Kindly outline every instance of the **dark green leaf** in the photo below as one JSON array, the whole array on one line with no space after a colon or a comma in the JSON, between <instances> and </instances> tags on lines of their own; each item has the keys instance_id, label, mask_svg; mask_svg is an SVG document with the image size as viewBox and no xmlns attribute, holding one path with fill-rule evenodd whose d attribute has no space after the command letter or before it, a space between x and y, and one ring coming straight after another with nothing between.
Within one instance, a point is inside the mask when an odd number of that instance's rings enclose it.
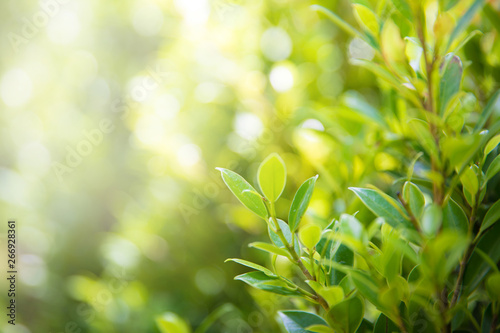
<instances>
[{"instance_id":1,"label":"dark green leaf","mask_svg":"<svg viewBox=\"0 0 500 333\"><path fill-rule=\"evenodd\" d=\"M315 183L318 177L318 175L307 180L301 185L296 193L292 202L289 214L289 222L290 230L293 234L299 225L302 218L306 211L312 196L314 189Z\"/></svg>"},{"instance_id":2,"label":"dark green leaf","mask_svg":"<svg viewBox=\"0 0 500 333\"><path fill-rule=\"evenodd\" d=\"M498 200L490 207L485 216L482 223L480 230L481 232L485 230L493 225L500 220L500 200Z\"/></svg>"},{"instance_id":3,"label":"dark green leaf","mask_svg":"<svg viewBox=\"0 0 500 333\"><path fill-rule=\"evenodd\" d=\"M322 318L315 314L303 311L298 311L293 310L289 311L280 311L279 314L288 333L310 333L311 331L306 330L306 328L315 325L323 325L328 326L327 322Z\"/></svg>"},{"instance_id":4,"label":"dark green leaf","mask_svg":"<svg viewBox=\"0 0 500 333\"><path fill-rule=\"evenodd\" d=\"M475 132L478 132L482 130L488 119L493 112L498 98L500 95L500 90L497 90L489 100L478 120L474 129Z\"/></svg>"},{"instance_id":5,"label":"dark green leaf","mask_svg":"<svg viewBox=\"0 0 500 333\"><path fill-rule=\"evenodd\" d=\"M384 314L380 314L376 321L373 333L386 333L399 332L400 330L398 326L391 320L386 316Z\"/></svg>"},{"instance_id":6,"label":"dark green leaf","mask_svg":"<svg viewBox=\"0 0 500 333\"><path fill-rule=\"evenodd\" d=\"M443 208L443 227L446 229L454 229L459 230L463 233L466 234L468 230L468 220L466 215L462 208L452 199L450 198L446 204Z\"/></svg>"}]
</instances>

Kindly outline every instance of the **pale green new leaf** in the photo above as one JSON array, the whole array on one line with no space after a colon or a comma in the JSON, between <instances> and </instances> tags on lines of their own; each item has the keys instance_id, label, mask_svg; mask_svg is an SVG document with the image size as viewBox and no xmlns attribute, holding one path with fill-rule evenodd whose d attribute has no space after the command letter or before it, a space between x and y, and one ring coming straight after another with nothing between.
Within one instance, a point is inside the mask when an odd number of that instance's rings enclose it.
<instances>
[{"instance_id":1,"label":"pale green new leaf","mask_svg":"<svg viewBox=\"0 0 500 333\"><path fill-rule=\"evenodd\" d=\"M231 191L243 205L267 221L268 213L265 205L261 197L257 193L255 189L240 175L230 170L222 168L217 168L221 173L224 182Z\"/></svg>"},{"instance_id":2,"label":"pale green new leaf","mask_svg":"<svg viewBox=\"0 0 500 333\"><path fill-rule=\"evenodd\" d=\"M485 147L484 152L484 156L487 156L490 152L494 150L500 142L500 134L499 134L490 139L489 141Z\"/></svg>"},{"instance_id":3,"label":"pale green new leaf","mask_svg":"<svg viewBox=\"0 0 500 333\"><path fill-rule=\"evenodd\" d=\"M285 163L278 154L274 153L266 158L261 164L258 171L258 179L259 185L265 197L271 202L275 202L280 196L284 189L286 182L286 170Z\"/></svg>"},{"instance_id":4,"label":"pale green new leaf","mask_svg":"<svg viewBox=\"0 0 500 333\"><path fill-rule=\"evenodd\" d=\"M415 217L419 218L423 212L425 203L425 199L423 194L416 184L406 181L403 187L403 198L408 204L412 212Z\"/></svg>"}]
</instances>

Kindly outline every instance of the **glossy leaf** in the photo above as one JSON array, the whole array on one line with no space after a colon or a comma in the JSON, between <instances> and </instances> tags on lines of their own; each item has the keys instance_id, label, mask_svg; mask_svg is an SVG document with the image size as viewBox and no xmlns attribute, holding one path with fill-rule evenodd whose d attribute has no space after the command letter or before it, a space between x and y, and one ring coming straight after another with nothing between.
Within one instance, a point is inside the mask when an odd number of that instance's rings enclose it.
<instances>
[{"instance_id":1,"label":"glossy leaf","mask_svg":"<svg viewBox=\"0 0 500 333\"><path fill-rule=\"evenodd\" d=\"M492 178L499 172L500 172L500 155L498 155L490 164L485 175L486 181L488 181Z\"/></svg>"},{"instance_id":2,"label":"glossy leaf","mask_svg":"<svg viewBox=\"0 0 500 333\"><path fill-rule=\"evenodd\" d=\"M352 333L356 332L363 318L364 314L364 304L360 299L356 297L352 297L341 302L332 307L327 314L327 318L331 325L337 332Z\"/></svg>"},{"instance_id":3,"label":"glossy leaf","mask_svg":"<svg viewBox=\"0 0 500 333\"><path fill-rule=\"evenodd\" d=\"M301 220L307 209L313 193L315 184L318 176L314 176L305 181L299 188L294 197L291 206L289 213L289 219L288 221L291 233L294 233L297 229L299 225Z\"/></svg>"},{"instance_id":4,"label":"glossy leaf","mask_svg":"<svg viewBox=\"0 0 500 333\"><path fill-rule=\"evenodd\" d=\"M268 215L266 207L261 197L255 194L256 190L242 177L238 174L230 170L222 168L217 168L221 173L224 182L231 191L243 205L252 211L259 216L263 218L267 221L267 217Z\"/></svg>"},{"instance_id":5,"label":"glossy leaf","mask_svg":"<svg viewBox=\"0 0 500 333\"><path fill-rule=\"evenodd\" d=\"M443 227L446 229L453 229L458 230L465 234L467 233L468 229L468 219L464 211L453 199L449 199L445 206L443 208Z\"/></svg>"},{"instance_id":6,"label":"glossy leaf","mask_svg":"<svg viewBox=\"0 0 500 333\"><path fill-rule=\"evenodd\" d=\"M424 212L422 219L422 230L428 235L432 236L436 234L440 228L442 223L442 211L440 206L434 203L427 206Z\"/></svg>"},{"instance_id":7,"label":"glossy leaf","mask_svg":"<svg viewBox=\"0 0 500 333\"><path fill-rule=\"evenodd\" d=\"M252 247L269 253L284 256L288 258L289 258L289 255L287 251L274 245L268 243L260 242L254 242L249 244L249 247Z\"/></svg>"},{"instance_id":8,"label":"glossy leaf","mask_svg":"<svg viewBox=\"0 0 500 333\"><path fill-rule=\"evenodd\" d=\"M305 329L309 327L315 325L321 325L328 326L327 322L322 318L315 314L303 311L292 310L290 311L280 311L279 314L288 333L308 333L312 332Z\"/></svg>"},{"instance_id":9,"label":"glossy leaf","mask_svg":"<svg viewBox=\"0 0 500 333\"><path fill-rule=\"evenodd\" d=\"M242 281L255 288L262 290L271 292L282 295L289 296L301 296L301 293L291 288L284 282L276 277L271 277L260 271L256 271L236 276L234 279L237 280Z\"/></svg>"},{"instance_id":10,"label":"glossy leaf","mask_svg":"<svg viewBox=\"0 0 500 333\"><path fill-rule=\"evenodd\" d=\"M274 153L266 158L261 164L258 171L258 179L259 185L265 197L271 202L275 202L279 198L285 187L286 181L286 170L285 163L278 154Z\"/></svg>"},{"instance_id":11,"label":"glossy leaf","mask_svg":"<svg viewBox=\"0 0 500 333\"><path fill-rule=\"evenodd\" d=\"M244 266L249 267L262 272L267 275L271 277L276 277L276 274L275 274L270 270L260 265L256 264L252 262L241 259L235 258L229 258L231 259L226 259L225 262L232 261Z\"/></svg>"},{"instance_id":12,"label":"glossy leaf","mask_svg":"<svg viewBox=\"0 0 500 333\"><path fill-rule=\"evenodd\" d=\"M498 200L489 208L483 220L480 230L481 232L485 230L493 225L500 220L500 200Z\"/></svg>"},{"instance_id":13,"label":"glossy leaf","mask_svg":"<svg viewBox=\"0 0 500 333\"><path fill-rule=\"evenodd\" d=\"M392 198L386 195L384 195L375 190L351 187L350 188L367 207L370 210L376 215L383 218L390 225L395 228L402 226L413 228L408 218L403 212L403 207Z\"/></svg>"},{"instance_id":14,"label":"glossy leaf","mask_svg":"<svg viewBox=\"0 0 500 333\"><path fill-rule=\"evenodd\" d=\"M287 223L280 219L277 219L279 225L283 234L283 235L289 244L291 244L293 238L295 242L294 247L296 252L300 254L300 246L296 237L292 237L292 234ZM281 240L277 233L272 230L270 226L268 226L268 231L271 241L278 247L286 247L286 246Z\"/></svg>"}]
</instances>

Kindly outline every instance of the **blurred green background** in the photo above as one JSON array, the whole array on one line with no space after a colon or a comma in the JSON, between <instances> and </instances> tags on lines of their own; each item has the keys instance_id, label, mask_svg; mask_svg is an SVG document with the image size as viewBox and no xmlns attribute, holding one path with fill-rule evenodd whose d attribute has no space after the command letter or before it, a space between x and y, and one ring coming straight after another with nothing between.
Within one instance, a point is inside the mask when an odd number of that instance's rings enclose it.
<instances>
[{"instance_id":1,"label":"blurred green background","mask_svg":"<svg viewBox=\"0 0 500 333\"><path fill-rule=\"evenodd\" d=\"M401 173L399 160L411 158L387 153L391 146L402 148L402 138L387 137L374 120L355 110L373 107L389 114L392 100L380 100L379 87L369 72L349 65L349 58L372 59L373 51L361 40L350 38L309 8L313 1L215 0L136 1L58 0L27 1L3 0L0 5L1 54L0 71L0 214L4 222L11 217L18 221L18 324L14 329L2 319L1 332L157 332L155 318L168 310L177 313L196 327L219 306L233 304L228 313L217 320L207 332L279 332L276 310L301 306L285 298L247 288L232 278L246 269L223 261L229 257L241 257L265 264L266 256L246 247L247 242L266 238L266 226L236 201L225 187L215 167L231 168L252 181L259 163L271 152L279 152L288 166L288 179L283 199L278 204L278 214L284 218L291 198L302 181L316 174L320 176L307 218L324 225L342 212L359 210L346 187L371 182L384 188ZM475 46L492 55L487 59L479 59L483 71L491 74L482 82L465 81L466 85L482 85L485 91L492 87L499 63L495 34L492 41ZM347 4L342 1L318 1L351 22L355 22ZM2 227L0 255L6 259L6 227ZM0 279L1 303L6 304L6 279ZM395 122L391 131L399 132Z\"/></svg>"}]
</instances>

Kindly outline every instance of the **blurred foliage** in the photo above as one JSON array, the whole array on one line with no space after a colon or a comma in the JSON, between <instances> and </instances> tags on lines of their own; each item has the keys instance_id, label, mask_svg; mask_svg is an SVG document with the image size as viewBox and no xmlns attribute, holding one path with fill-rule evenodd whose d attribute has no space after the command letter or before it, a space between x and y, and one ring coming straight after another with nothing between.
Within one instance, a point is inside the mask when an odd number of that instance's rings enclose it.
<instances>
[{"instance_id":1,"label":"blurred foliage","mask_svg":"<svg viewBox=\"0 0 500 333\"><path fill-rule=\"evenodd\" d=\"M320 174L305 220L325 227L342 213L359 211L357 218L368 221L374 217L347 188L371 183L390 192L393 181L405 174L416 150L406 143L407 125L399 120L402 113L408 112L398 91L378 79L368 70L348 64L354 59L374 59L375 53L366 42L343 31L310 8L313 2L276 0L85 1L81 0L5 1L0 2L1 57L0 66L0 210L3 221L14 217L18 222L19 304L17 332L160 332L156 322L181 320L175 313L203 332L279 332L278 309L306 307L295 300L248 288L231 279L246 270L223 262L228 257L240 257L263 263L267 257L246 245L266 238L266 226L225 191L216 166L235 170L255 184L259 163L272 152L278 152L287 166L287 185L276 207L277 216L286 216L295 192L304 179ZM498 1L492 1L471 18L471 26L459 36L477 29L481 30L458 52L464 67L461 102L470 118L450 117L452 129L469 120L473 124L499 82ZM314 1L332 10L353 26L359 26L349 1ZM456 22L473 1L458 1L447 20ZM412 26L395 11L389 13L404 37ZM493 177L485 195L489 203L498 198L498 177ZM500 114L496 103L487 124L497 120ZM0 331L12 333L12 327L1 321ZM359 2L373 9L379 2L365 0ZM389 58L401 56L396 50L384 50ZM416 175L426 167L419 162L415 163ZM4 233L0 253L5 258ZM292 268L278 260L284 271ZM6 281L1 279L0 288L6 290ZM8 299L2 292L2 305Z\"/></svg>"}]
</instances>

